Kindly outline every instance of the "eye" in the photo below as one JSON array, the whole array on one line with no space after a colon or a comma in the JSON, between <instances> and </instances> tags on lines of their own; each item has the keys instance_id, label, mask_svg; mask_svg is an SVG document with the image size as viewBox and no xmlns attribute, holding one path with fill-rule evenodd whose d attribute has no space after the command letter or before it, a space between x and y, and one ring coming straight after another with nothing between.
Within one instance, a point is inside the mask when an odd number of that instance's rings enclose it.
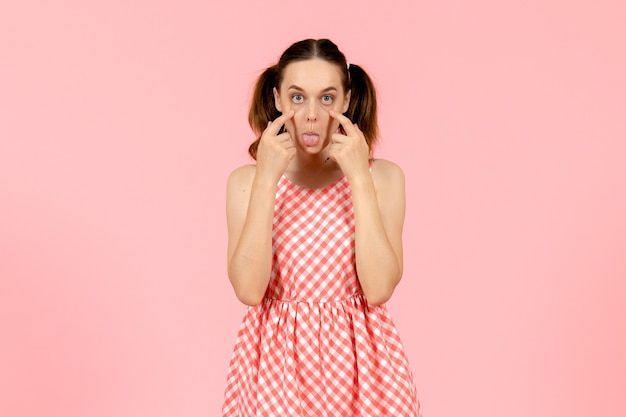
<instances>
[{"instance_id":1,"label":"eye","mask_svg":"<svg viewBox=\"0 0 626 417\"><path fill-rule=\"evenodd\" d=\"M321 100L323 104L331 104L333 101L333 96L331 95L324 95Z\"/></svg>"},{"instance_id":2,"label":"eye","mask_svg":"<svg viewBox=\"0 0 626 417\"><path fill-rule=\"evenodd\" d=\"M302 95L300 94L296 94L292 95L292 102L296 104L302 103L304 99Z\"/></svg>"}]
</instances>

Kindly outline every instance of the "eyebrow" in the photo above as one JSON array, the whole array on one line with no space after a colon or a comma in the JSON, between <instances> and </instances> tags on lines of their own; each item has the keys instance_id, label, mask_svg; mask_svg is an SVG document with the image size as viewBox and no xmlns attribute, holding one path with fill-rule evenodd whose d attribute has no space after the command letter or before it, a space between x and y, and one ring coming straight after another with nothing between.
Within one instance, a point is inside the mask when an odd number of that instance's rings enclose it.
<instances>
[{"instance_id":1,"label":"eyebrow","mask_svg":"<svg viewBox=\"0 0 626 417\"><path fill-rule=\"evenodd\" d=\"M305 91L300 87L296 85L292 85L288 87L288 89L292 89L303 92ZM334 87L330 86L322 90L322 93L332 91L336 91L338 90Z\"/></svg>"}]
</instances>

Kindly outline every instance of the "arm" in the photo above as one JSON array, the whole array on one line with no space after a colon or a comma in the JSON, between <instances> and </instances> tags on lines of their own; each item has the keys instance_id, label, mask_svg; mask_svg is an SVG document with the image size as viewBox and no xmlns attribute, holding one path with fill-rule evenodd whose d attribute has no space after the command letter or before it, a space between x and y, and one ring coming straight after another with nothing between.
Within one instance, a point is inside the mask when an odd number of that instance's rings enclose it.
<instances>
[{"instance_id":1,"label":"arm","mask_svg":"<svg viewBox=\"0 0 626 417\"><path fill-rule=\"evenodd\" d=\"M278 180L295 154L295 149L288 133L278 133L281 126L293 116L293 111L280 116L274 121L269 123L261 138L257 154L257 166L250 165L239 168L232 172L228 179L227 190L228 261L228 273L230 281L239 300L248 305L256 305L260 303L268 286L272 264L272 231L275 200Z\"/></svg>"},{"instance_id":2,"label":"arm","mask_svg":"<svg viewBox=\"0 0 626 417\"><path fill-rule=\"evenodd\" d=\"M402 231L405 213L404 175L400 167L388 161L378 160L374 162L370 174L368 164L369 149L362 132L344 115L331 111L330 115L341 123L346 133L333 133L328 155L339 164L351 185L355 223L355 247L356 267L360 283L369 304L378 305L388 301L401 277L403 268L402 247Z\"/></svg>"},{"instance_id":3,"label":"arm","mask_svg":"<svg viewBox=\"0 0 626 417\"><path fill-rule=\"evenodd\" d=\"M255 179L255 166L247 165L236 170L229 176L227 187L228 263L228 275L236 295L241 302L248 305L255 305L259 304L267 288L271 271L272 249L272 225L276 188L276 184Z\"/></svg>"},{"instance_id":4,"label":"arm","mask_svg":"<svg viewBox=\"0 0 626 417\"><path fill-rule=\"evenodd\" d=\"M405 202L404 175L399 166L384 160L376 160L373 165L371 175L365 175L354 178L351 184L355 221L355 245L356 267L361 285L369 304L374 305L382 304L389 300L402 275L403 267L402 240L402 231L405 213Z\"/></svg>"}]
</instances>

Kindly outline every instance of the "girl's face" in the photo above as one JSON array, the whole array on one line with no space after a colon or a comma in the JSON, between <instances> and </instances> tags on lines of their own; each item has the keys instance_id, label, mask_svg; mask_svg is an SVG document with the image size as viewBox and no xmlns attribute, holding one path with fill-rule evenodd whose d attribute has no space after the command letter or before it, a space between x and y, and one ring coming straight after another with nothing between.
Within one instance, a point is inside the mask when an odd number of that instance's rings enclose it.
<instances>
[{"instance_id":1,"label":"girl's face","mask_svg":"<svg viewBox=\"0 0 626 417\"><path fill-rule=\"evenodd\" d=\"M329 115L330 109L340 113L347 111L351 92L344 92L340 70L336 65L320 59L312 59L291 63L285 68L280 88L280 94L275 87L274 92L275 105L280 112L285 113L293 109L296 113L285 125L286 130L290 133L296 148L309 154L316 154L323 150L330 142L331 135L336 132L340 123Z\"/></svg>"}]
</instances>

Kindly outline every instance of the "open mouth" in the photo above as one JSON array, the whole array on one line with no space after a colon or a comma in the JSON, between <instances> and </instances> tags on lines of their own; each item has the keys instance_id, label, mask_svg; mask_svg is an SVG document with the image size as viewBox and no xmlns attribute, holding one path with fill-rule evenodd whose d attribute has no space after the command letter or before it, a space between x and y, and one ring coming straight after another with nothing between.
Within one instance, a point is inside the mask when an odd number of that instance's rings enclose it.
<instances>
[{"instance_id":1,"label":"open mouth","mask_svg":"<svg viewBox=\"0 0 626 417\"><path fill-rule=\"evenodd\" d=\"M302 134L302 140L305 146L311 147L317 145L319 141L320 137L320 135L314 132L306 132Z\"/></svg>"}]
</instances>

